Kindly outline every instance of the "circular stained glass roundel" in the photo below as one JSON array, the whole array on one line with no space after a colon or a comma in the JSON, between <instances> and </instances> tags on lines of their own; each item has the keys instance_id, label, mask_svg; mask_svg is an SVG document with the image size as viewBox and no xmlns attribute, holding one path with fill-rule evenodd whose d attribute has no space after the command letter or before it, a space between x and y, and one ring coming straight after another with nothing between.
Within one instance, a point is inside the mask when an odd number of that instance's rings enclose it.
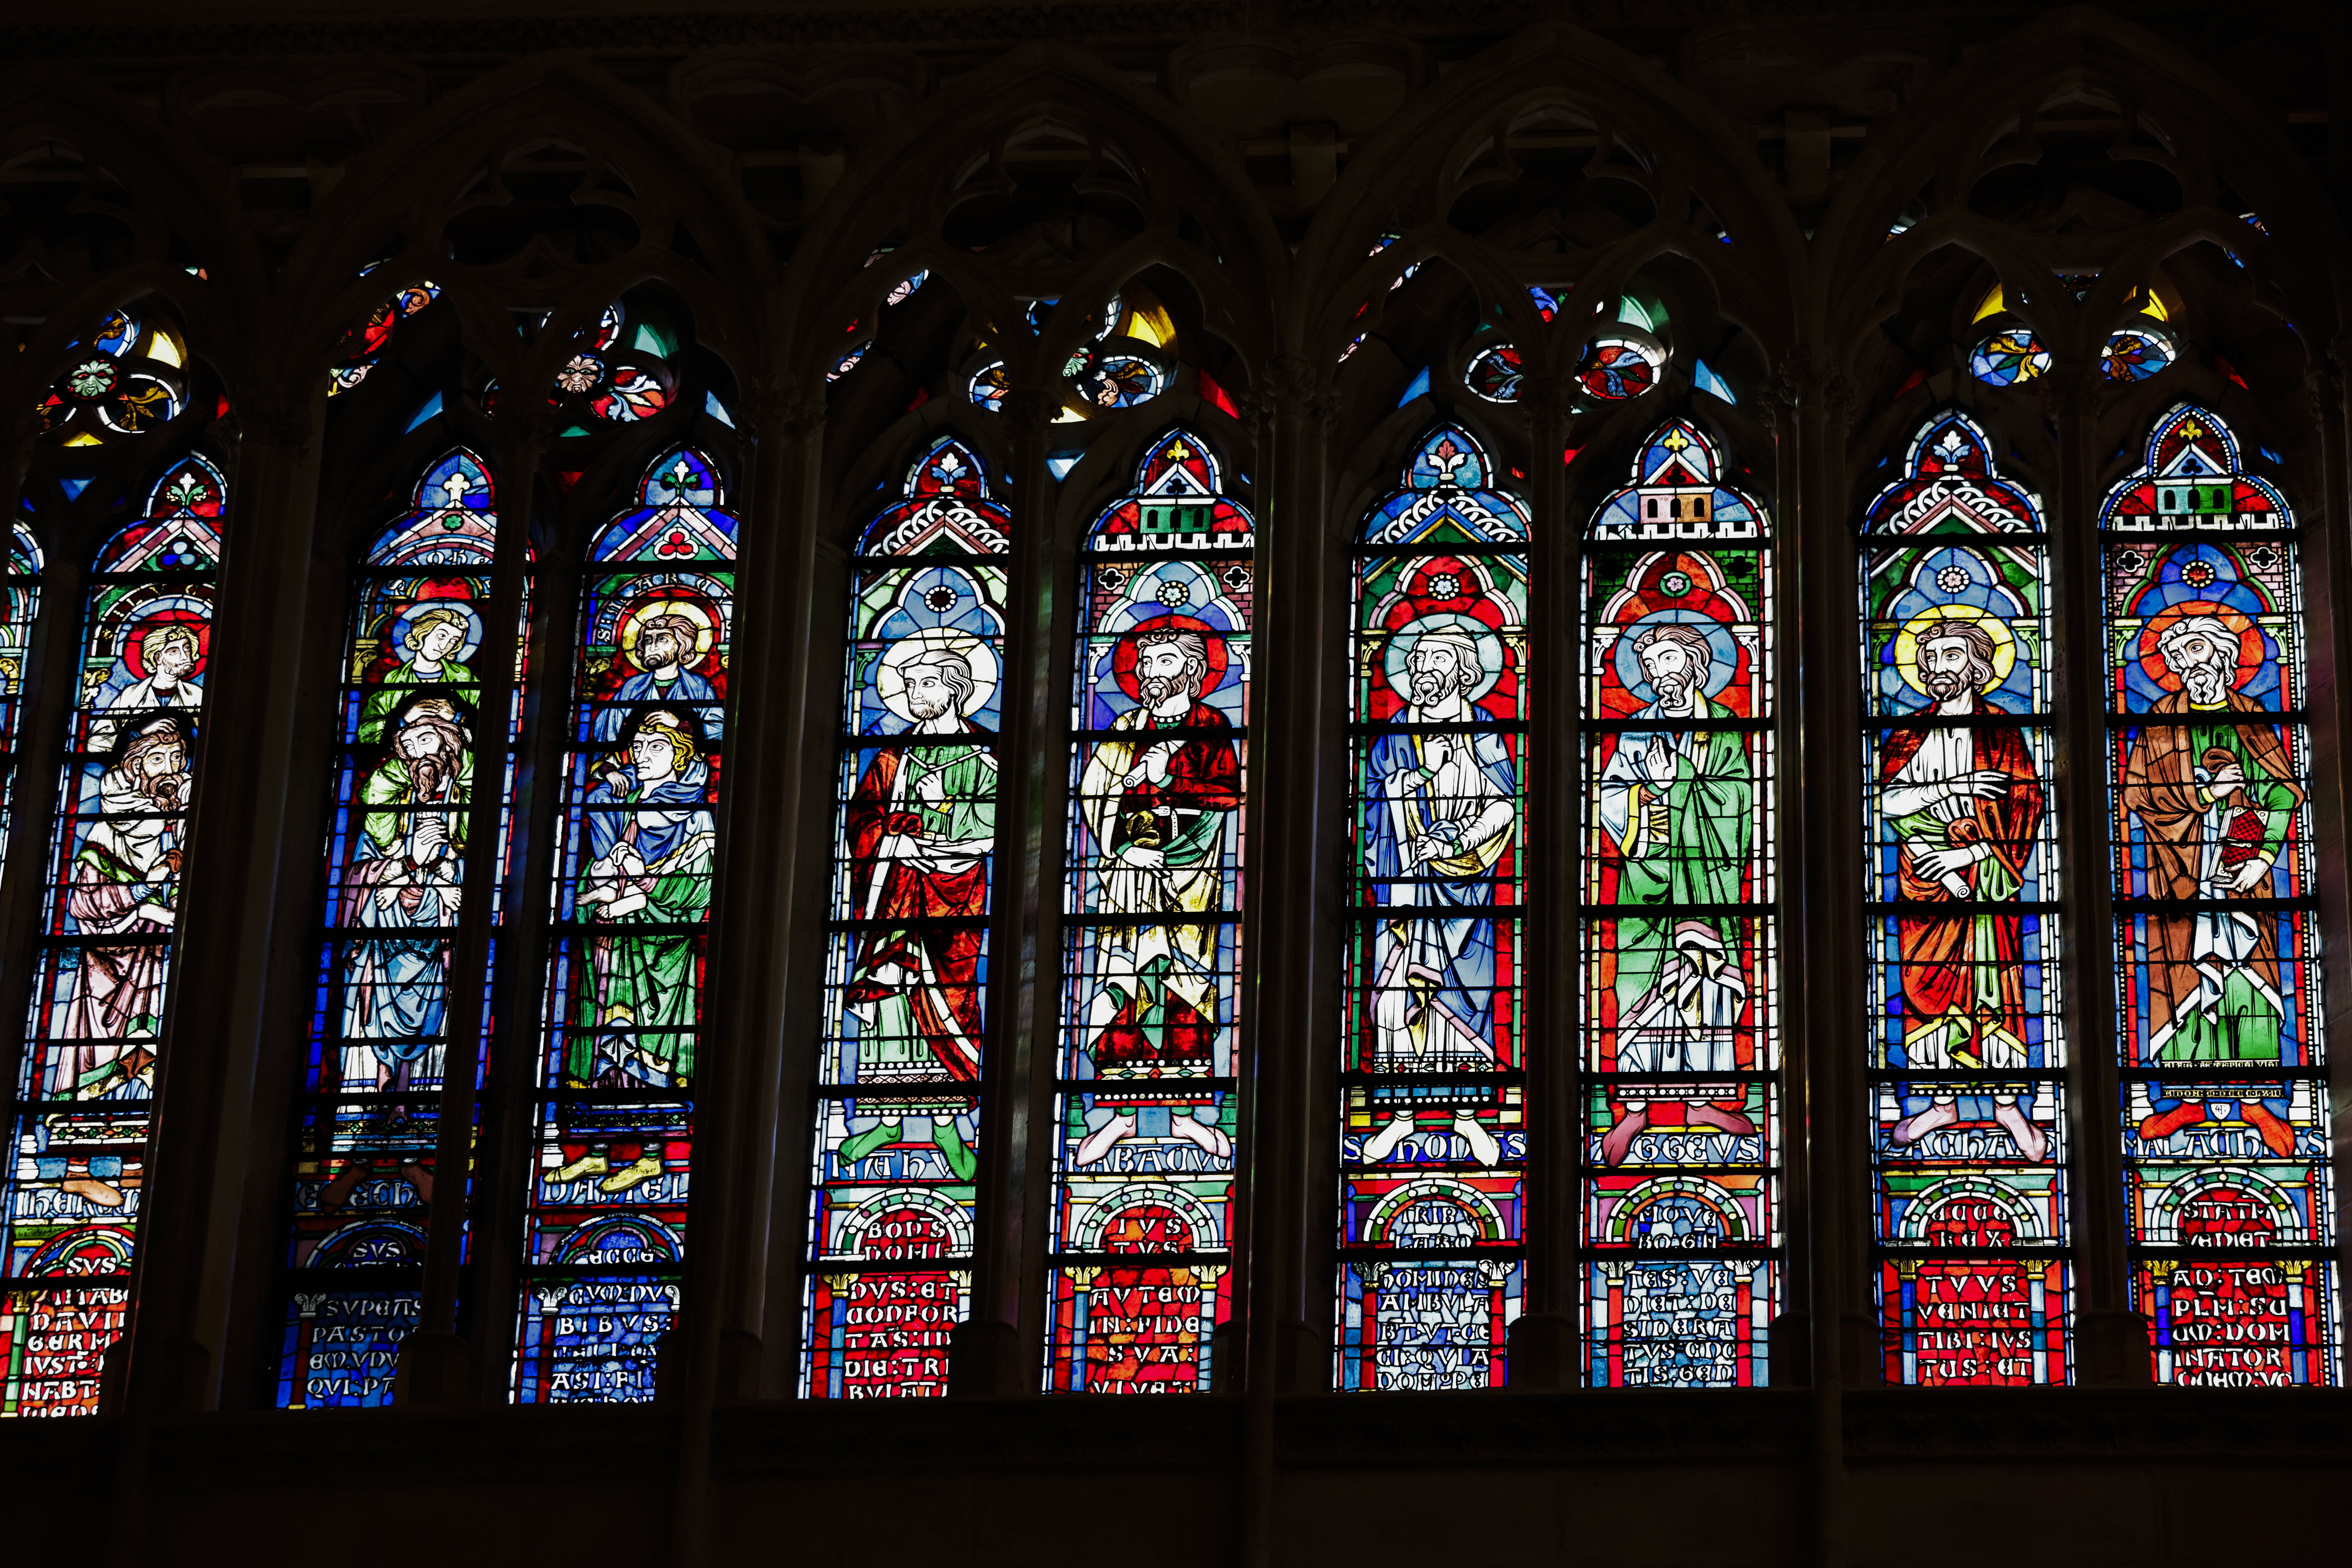
<instances>
[{"instance_id":1,"label":"circular stained glass roundel","mask_svg":"<svg viewBox=\"0 0 2352 1568\"><path fill-rule=\"evenodd\" d=\"M1465 382L1470 391L1484 399L1502 405L1518 401L1523 371L1520 352L1513 345L1506 343L1488 347L1475 356L1465 369Z\"/></svg>"},{"instance_id":2,"label":"circular stained glass roundel","mask_svg":"<svg viewBox=\"0 0 2352 1568\"><path fill-rule=\"evenodd\" d=\"M1126 408L1150 400L1165 389L1169 378L1161 368L1137 355L1112 353L1083 355L1085 362L1067 373L1086 402L1101 408Z\"/></svg>"},{"instance_id":3,"label":"circular stained glass roundel","mask_svg":"<svg viewBox=\"0 0 2352 1568\"><path fill-rule=\"evenodd\" d=\"M1009 374L1003 362L995 362L984 366L975 373L969 385L969 395L975 405L988 412L998 412L1003 408L1010 389Z\"/></svg>"},{"instance_id":4,"label":"circular stained glass roundel","mask_svg":"<svg viewBox=\"0 0 2352 1568\"><path fill-rule=\"evenodd\" d=\"M2102 353L2101 372L2109 382L2126 383L2147 379L2169 367L2178 357L2178 349L2169 333L2149 325L2136 324L2110 334Z\"/></svg>"},{"instance_id":5,"label":"circular stained glass roundel","mask_svg":"<svg viewBox=\"0 0 2352 1568\"><path fill-rule=\"evenodd\" d=\"M1992 386L2017 385L2034 379L2050 370L2051 354L2028 330L2020 328L1993 332L1979 343L1970 357L1970 372L1976 378Z\"/></svg>"},{"instance_id":6,"label":"circular stained glass roundel","mask_svg":"<svg viewBox=\"0 0 2352 1568\"><path fill-rule=\"evenodd\" d=\"M1664 356L1651 345L1628 337L1604 337L1594 341L1576 374L1587 395L1604 400L1622 400L1640 395L1654 385Z\"/></svg>"}]
</instances>

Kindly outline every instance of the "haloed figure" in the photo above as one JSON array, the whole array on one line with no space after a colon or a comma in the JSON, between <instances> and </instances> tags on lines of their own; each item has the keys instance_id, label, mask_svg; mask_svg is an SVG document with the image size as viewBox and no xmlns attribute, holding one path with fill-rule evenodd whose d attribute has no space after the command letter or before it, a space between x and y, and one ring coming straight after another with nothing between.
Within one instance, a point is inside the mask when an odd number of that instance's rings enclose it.
<instances>
[{"instance_id":1,"label":"haloed figure","mask_svg":"<svg viewBox=\"0 0 2352 1568\"><path fill-rule=\"evenodd\" d=\"M2158 652L2182 686L2153 704L2156 715L2187 721L2148 725L2135 738L2126 764L2122 804L2143 825L2149 859L2147 892L2151 899L2208 902L2264 897L2302 796L2278 727L2258 720L2260 704L2235 688L2241 639L2217 615L2183 615L2158 634ZM2285 1011L2280 987L2276 915L2265 910L2209 907L2148 915L2148 1037L2143 1063L2158 1068L2281 1063ZM2295 1151L2286 1085L2276 1080L2260 1084L2226 1081L2207 1086L2150 1084L2155 1108L2138 1129L2152 1142L2210 1119L2210 1102L2235 1100L2240 1116L2279 1157Z\"/></svg>"},{"instance_id":2,"label":"haloed figure","mask_svg":"<svg viewBox=\"0 0 2352 1568\"><path fill-rule=\"evenodd\" d=\"M1598 785L1598 825L1622 858L1619 900L1633 905L1737 904L1749 852L1753 783L1742 738L1733 731L1663 730L1622 732ZM1715 918L1626 919L1617 923L1617 1070L1623 1076L1736 1071L1740 1017L1748 999L1737 921ZM1655 697L1635 717L1664 725L1729 717L1705 694L1717 656L1705 631L1667 621L1634 632L1633 652ZM1745 1136L1756 1130L1740 1107L1747 1092L1738 1083L1626 1084L1619 1088L1620 1113L1601 1146L1606 1163L1622 1164L1657 1100L1680 1100L1684 1121Z\"/></svg>"},{"instance_id":3,"label":"haloed figure","mask_svg":"<svg viewBox=\"0 0 2352 1568\"><path fill-rule=\"evenodd\" d=\"M656 709L639 720L627 753L609 759L586 799L585 831L592 863L583 874L577 902L594 922L586 1000L568 1047L565 1077L572 1088L686 1089L692 1079L699 1005L699 931L710 898L716 826L708 806L709 772L688 721L677 713ZM601 1174L600 1191L623 1193L663 1173L663 1153L642 1142L566 1140L566 1163L551 1179L562 1183Z\"/></svg>"},{"instance_id":4,"label":"haloed figure","mask_svg":"<svg viewBox=\"0 0 2352 1568\"><path fill-rule=\"evenodd\" d=\"M1084 1021L1086 1048L1097 1082L1087 1110L1088 1131L1075 1156L1077 1165L1091 1164L1164 1114L1167 1134L1192 1142L1220 1160L1231 1153L1230 1139L1214 1122L1216 1099L1210 1091L1182 1092L1181 1080L1213 1074L1220 1018L1216 912L1227 907L1225 866L1227 818L1241 805L1239 759L1223 713L1202 699L1210 670L1209 632L1188 626L1147 626L1132 634L1139 706L1117 717L1111 727L1121 737L1102 742L1088 759L1080 784L1080 809L1100 858L1096 910L1109 921L1131 917L1138 924L1104 924L1095 931L1094 993ZM1151 740L1155 731L1193 731L1189 736Z\"/></svg>"},{"instance_id":5,"label":"haloed figure","mask_svg":"<svg viewBox=\"0 0 2352 1568\"><path fill-rule=\"evenodd\" d=\"M181 815L186 807L191 778L184 732L176 720L156 718L138 729L100 778L100 816L87 830L73 858L67 903L74 934L89 943L79 949L75 990L56 1028L60 1037L83 1042L64 1054L58 1093L86 1100L153 1085L154 1047L166 991L169 935L175 922L181 865Z\"/></svg>"},{"instance_id":6,"label":"haloed figure","mask_svg":"<svg viewBox=\"0 0 2352 1568\"><path fill-rule=\"evenodd\" d=\"M594 732L600 743L615 743L636 709L630 705L655 702L665 704L698 725L702 734L715 738L720 734L722 710L715 689L706 678L688 668L695 660L703 629L688 616L677 614L650 615L638 624L632 658L639 671L625 681L595 719Z\"/></svg>"},{"instance_id":7,"label":"haloed figure","mask_svg":"<svg viewBox=\"0 0 2352 1568\"><path fill-rule=\"evenodd\" d=\"M1902 1042L1905 1066L1931 1073L1958 1068L2019 1073L2028 1067L2021 916L2007 913L1934 914L1937 903L2014 903L2022 889L2043 804L2042 788L2021 731L2009 724L1895 729L1885 737L1879 783L1882 818L1899 840L1898 896L1911 907L1896 922L1906 1020ZM1994 638L1971 618L1950 616L1930 621L1916 635L1918 678L1937 715L1969 719L1988 710L1981 698L1997 684ZM1996 1122L2010 1133L2026 1163L2046 1157L2048 1136L2029 1120L2018 1102L2029 1090L2013 1082L1974 1085L1942 1079L1921 1084L1931 1103L1895 1124L1890 1138L1900 1146L1960 1120L1960 1095L1990 1095Z\"/></svg>"},{"instance_id":8,"label":"haloed figure","mask_svg":"<svg viewBox=\"0 0 2352 1568\"><path fill-rule=\"evenodd\" d=\"M1517 771L1502 738L1491 731L1382 733L1369 748L1362 839L1370 884L1392 914L1376 928L1374 938L1373 1066L1383 1074L1492 1073L1497 1062L1493 1032L1497 949L1494 923L1483 911L1494 902L1494 872L1515 832ZM1487 679L1477 640L1461 628L1432 628L1419 634L1406 660L1410 687L1406 722L1433 727L1468 724L1485 717L1469 698ZM1364 1146L1367 1160L1382 1161L1413 1131L1423 1111L1446 1116L1483 1165L1500 1162L1500 1143L1475 1114L1496 1099L1489 1086L1433 1084L1375 1086L1370 1100L1391 1118Z\"/></svg>"},{"instance_id":9,"label":"haloed figure","mask_svg":"<svg viewBox=\"0 0 2352 1568\"><path fill-rule=\"evenodd\" d=\"M171 623L146 632L140 641L141 660L149 674L115 692L101 705L106 715L92 724L89 744L92 751L107 751L117 742L126 723L137 727L140 715L161 710L194 710L204 704L204 688L193 672L201 657L201 644L194 627L184 623Z\"/></svg>"},{"instance_id":10,"label":"haloed figure","mask_svg":"<svg viewBox=\"0 0 2352 1568\"><path fill-rule=\"evenodd\" d=\"M987 858L993 843L996 762L985 733L968 715L978 688L966 650L936 644L919 650L898 666L909 730L898 743L877 746L857 784L847 812L854 917L878 923L860 933L846 1003L856 1030L855 1082L879 1088L927 1084L973 1085L980 1074L982 936L974 922L988 910ZM908 1140L931 1142L958 1178L969 1180L977 1169L969 1101L951 1096L932 1100L884 1095L853 1100L841 1160L851 1166L877 1150Z\"/></svg>"},{"instance_id":11,"label":"haloed figure","mask_svg":"<svg viewBox=\"0 0 2352 1568\"><path fill-rule=\"evenodd\" d=\"M447 604L432 605L415 614L402 636L402 662L384 675L377 689L368 696L355 739L363 745L380 740L385 723L401 704L421 688L431 686L470 687L473 672L457 657L471 637L474 624L467 612Z\"/></svg>"},{"instance_id":12,"label":"haloed figure","mask_svg":"<svg viewBox=\"0 0 2352 1568\"><path fill-rule=\"evenodd\" d=\"M391 1092L404 1091L423 1063L425 1076L434 1079L445 1047L447 965L461 900L473 765L468 734L453 702L426 697L404 710L394 725L388 753L362 786L362 830L353 865L345 879L342 924L366 934L347 943L344 969L344 1036L356 1045L346 1051L345 1083ZM386 1112L394 1122L405 1120L404 1109Z\"/></svg>"}]
</instances>

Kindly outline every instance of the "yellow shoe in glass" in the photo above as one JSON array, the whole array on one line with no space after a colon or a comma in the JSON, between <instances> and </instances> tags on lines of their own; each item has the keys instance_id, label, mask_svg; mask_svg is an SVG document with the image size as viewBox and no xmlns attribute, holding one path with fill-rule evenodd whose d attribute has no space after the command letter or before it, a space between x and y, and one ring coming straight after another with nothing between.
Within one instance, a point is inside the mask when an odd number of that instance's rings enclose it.
<instances>
[{"instance_id":1,"label":"yellow shoe in glass","mask_svg":"<svg viewBox=\"0 0 2352 1568\"><path fill-rule=\"evenodd\" d=\"M659 1156L646 1154L626 1166L614 1173L598 1184L600 1191L608 1194L619 1194L629 1190L662 1173L663 1164Z\"/></svg>"},{"instance_id":2,"label":"yellow shoe in glass","mask_svg":"<svg viewBox=\"0 0 2352 1568\"><path fill-rule=\"evenodd\" d=\"M608 1161L604 1154L592 1152L585 1154L557 1170L547 1179L557 1184L567 1184L585 1177L604 1174L610 1168Z\"/></svg>"}]
</instances>

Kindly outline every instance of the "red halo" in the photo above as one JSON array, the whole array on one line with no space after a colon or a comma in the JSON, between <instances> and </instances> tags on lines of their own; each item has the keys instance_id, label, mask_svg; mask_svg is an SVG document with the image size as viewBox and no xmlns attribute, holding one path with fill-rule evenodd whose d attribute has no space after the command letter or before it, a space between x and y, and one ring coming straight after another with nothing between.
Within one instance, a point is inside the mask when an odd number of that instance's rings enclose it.
<instances>
[{"instance_id":1,"label":"red halo","mask_svg":"<svg viewBox=\"0 0 2352 1568\"><path fill-rule=\"evenodd\" d=\"M2265 658L2264 641L2260 628L2242 611L2214 601L2194 600L2172 604L2150 617L2138 637L2137 657L2143 672L2167 692L2181 690L2183 683L2158 653L2160 634L2176 622L2191 615L2214 615L2237 634L2240 650L2231 686L2242 689L2260 668Z\"/></svg>"},{"instance_id":2,"label":"red halo","mask_svg":"<svg viewBox=\"0 0 2352 1568\"><path fill-rule=\"evenodd\" d=\"M1113 649L1112 670L1120 688L1132 700L1141 701L1139 684L1134 673L1137 658L1136 637L1143 632L1166 629L1193 630L1205 634L1207 669L1201 689L1202 698L1218 689L1227 668L1229 657L1223 631L1193 616L1171 613L1155 616L1128 628Z\"/></svg>"},{"instance_id":3,"label":"red halo","mask_svg":"<svg viewBox=\"0 0 2352 1568\"><path fill-rule=\"evenodd\" d=\"M195 633L199 653L187 679L193 679L203 674L208 663L210 620L185 609L168 609L138 618L126 627L119 643L122 661L135 681L148 679L149 672L143 664L143 645L148 634L169 624L189 625Z\"/></svg>"}]
</instances>

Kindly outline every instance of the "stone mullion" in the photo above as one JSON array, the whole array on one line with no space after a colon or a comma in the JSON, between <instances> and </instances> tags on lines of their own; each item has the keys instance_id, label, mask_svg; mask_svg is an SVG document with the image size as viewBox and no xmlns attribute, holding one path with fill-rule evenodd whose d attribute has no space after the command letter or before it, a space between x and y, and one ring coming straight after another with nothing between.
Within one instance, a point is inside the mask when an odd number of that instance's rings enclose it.
<instances>
[{"instance_id":1,"label":"stone mullion","mask_svg":"<svg viewBox=\"0 0 2352 1568\"><path fill-rule=\"evenodd\" d=\"M1872 1319L1864 1068L1869 1044L1863 999L1869 935L1864 900L1861 716L1855 671L1860 635L1855 588L1858 555L1846 502L1843 447L1853 405L1851 383L1814 368L1800 348L1764 402L1775 435L1776 488L1772 523L1781 649L1775 696L1781 832L1780 864L1784 1151L1801 1141L1803 1209L1789 1228L1804 1230L1805 1301L1787 1321L1806 1334L1813 1427L1808 1470L1812 1561L1834 1568L1847 1561L1850 1504L1844 1436L1844 1395L1849 1387L1876 1384L1877 1342ZM1775 1379L1797 1358L1774 1346Z\"/></svg>"},{"instance_id":2,"label":"stone mullion","mask_svg":"<svg viewBox=\"0 0 2352 1568\"><path fill-rule=\"evenodd\" d=\"M2128 1261L2120 1139L2113 873L2109 841L2108 707L2105 687L2103 593L2105 580L2095 479L2098 393L2087 369L2061 365L2048 399L2058 434L2057 486L2048 520L2054 642L2059 653L2054 689L2063 908L2060 918L2065 994L2066 1060L2076 1382L2094 1386L2145 1386L2150 1380L2146 1324L2126 1310Z\"/></svg>"},{"instance_id":3,"label":"stone mullion","mask_svg":"<svg viewBox=\"0 0 2352 1568\"><path fill-rule=\"evenodd\" d=\"M1583 860L1579 674L1583 570L1582 532L1568 517L1564 391L1558 377L1529 375L1522 386L1528 432L1530 537L1521 871L1525 921L1520 948L1526 1012L1521 1038L1527 1186L1525 1314L1511 1332L1507 1378L1513 1388L1532 1390L1575 1388L1582 1382L1579 1351L1581 1152L1576 1102L1581 1078Z\"/></svg>"},{"instance_id":4,"label":"stone mullion","mask_svg":"<svg viewBox=\"0 0 2352 1568\"><path fill-rule=\"evenodd\" d=\"M1244 875L1251 943L1242 989L1247 1056L1236 1055L1245 1142L1236 1168L1246 1250L1237 1248L1244 1364L1239 1384L1255 1395L1323 1386L1326 1376L1303 1364L1328 1343L1307 1326L1307 1281L1309 1152L1330 1130L1310 1121L1315 1046L1332 1033L1322 1005L1332 988L1318 983L1334 959L1316 910L1329 843L1320 822L1321 755L1307 739L1326 732L1327 584L1329 578L1328 445L1332 403L1328 383L1288 363L1277 367L1276 397L1260 404L1257 427L1265 441L1259 529L1255 704L1251 714L1249 837Z\"/></svg>"},{"instance_id":5,"label":"stone mullion","mask_svg":"<svg viewBox=\"0 0 2352 1568\"><path fill-rule=\"evenodd\" d=\"M1328 1370L1310 1373L1307 1362L1330 1360L1328 1307L1319 1335L1307 1319L1307 1215L1329 1213L1308 1198L1309 1152L1337 1123L1311 1121L1311 1070L1331 1065L1315 1047L1332 1036L1326 1016L1331 987L1315 983L1333 947L1317 916L1328 839L1318 795L1324 760L1311 738L1325 734L1324 616L1329 580L1328 444L1334 403L1328 382L1294 356L1272 366L1268 395L1252 400L1262 441L1256 625L1266 629L1254 649L1257 699L1251 713L1248 892L1253 944L1244 973L1249 1052L1234 1060L1243 1103L1236 1210L1247 1215L1236 1250L1238 1334L1241 1367L1217 1373L1217 1390L1244 1394L1240 1495L1242 1562L1255 1568L1276 1563L1275 1395L1325 1385Z\"/></svg>"},{"instance_id":6,"label":"stone mullion","mask_svg":"<svg viewBox=\"0 0 2352 1568\"><path fill-rule=\"evenodd\" d=\"M87 589L87 555L77 550L69 559L54 535L42 535L32 519L47 563L39 582L40 605L22 677L16 776L5 875L0 878L0 1098L13 1108L30 1041L29 1016L39 967L37 960L52 872L50 844L58 805L60 765L76 703L83 601Z\"/></svg>"},{"instance_id":7,"label":"stone mullion","mask_svg":"<svg viewBox=\"0 0 2352 1568\"><path fill-rule=\"evenodd\" d=\"M1810 731L1792 717L1781 725L1774 757L1773 816L1779 825L1778 860L1781 1098L1778 1109L1782 1212L1786 1219L1781 1312L1770 1327L1771 1384L1785 1387L1806 1384L1816 1356L1812 1331L1824 1314L1834 1323L1843 1308L1831 1309L1825 1291L1841 1288L1834 1277L1843 1261L1817 1270L1816 1259L1834 1256L1835 1247L1823 1247L1815 1228L1816 1183L1811 1156L1816 1126L1826 1132L1811 1087L1815 1055L1807 1030L1811 948L1805 918L1811 883L1804 874L1810 824L1801 788ZM1805 537L1799 488L1806 471L1797 448L1799 424L1784 386L1773 386L1760 399L1759 417L1773 437L1773 486L1768 513L1772 532L1777 607L1771 689L1776 701L1791 708L1805 669L1809 631L1826 637L1827 628L1813 628L1797 590L1814 577L1798 549ZM1832 663L1825 678L1835 681L1851 663ZM1824 730L1822 743L1835 744Z\"/></svg>"},{"instance_id":8,"label":"stone mullion","mask_svg":"<svg viewBox=\"0 0 2352 1568\"><path fill-rule=\"evenodd\" d=\"M565 754L571 728L583 563L572 550L541 550L530 586L524 699L515 753L516 784L509 820L515 850L504 889L488 974L494 1005L478 1140L470 1268L460 1303L459 1337L478 1350L473 1369L476 1397L484 1404L504 1403L509 1394L521 1259L529 1242L527 1212L536 1179L553 902L548 892L560 871L555 847L565 798ZM591 518L576 537L593 536L600 519ZM521 476L527 489L535 489L536 473Z\"/></svg>"},{"instance_id":9,"label":"stone mullion","mask_svg":"<svg viewBox=\"0 0 2352 1568\"><path fill-rule=\"evenodd\" d=\"M402 1347L395 1397L398 1404L423 1406L463 1402L472 1393L467 1347L457 1335L464 1237L475 1144L478 1059L477 1007L488 971L492 908L499 883L509 715L513 710L516 668L503 638L520 623L530 574L530 531L541 432L529 429L502 438L492 450L492 479L498 488L497 531L486 638L495 638L496 657L485 657L476 745L495 735L498 766L477 772L477 792L467 832L468 858L460 929L449 967L448 1011L453 1020L445 1056L419 1323Z\"/></svg>"},{"instance_id":10,"label":"stone mullion","mask_svg":"<svg viewBox=\"0 0 2352 1568\"><path fill-rule=\"evenodd\" d=\"M175 940L173 982L156 1086L158 1111L138 1246L126 1396L134 1409L190 1410L215 1404L237 1258L236 1233L254 1151L278 1148L275 1127L257 1136L253 1122L268 1009L271 951L288 917L303 916L309 879L280 874L292 859L307 861L310 838L289 837L289 825L311 820L290 798L311 651L304 642L312 595L332 589L320 580L313 546L324 378L291 406L272 411L259 395L246 399L242 438L233 462L207 676L208 692L188 842L193 876Z\"/></svg>"},{"instance_id":11,"label":"stone mullion","mask_svg":"<svg viewBox=\"0 0 2352 1568\"><path fill-rule=\"evenodd\" d=\"M772 1232L781 1146L802 1146L808 1097L782 1093L786 999L794 952L824 952L821 901L814 944L793 919L803 836L796 830L810 774L803 757L808 728L816 477L824 405L771 396L759 401L738 487L740 526L724 786L694 1100L694 1173L681 1307L658 1373L661 1398L683 1405L670 1533L672 1563L697 1565L709 1560L709 1474L716 1406L761 1397L766 1287L778 1247L798 1260L799 1231L788 1221L781 1242ZM828 838L808 845L823 858Z\"/></svg>"},{"instance_id":12,"label":"stone mullion","mask_svg":"<svg viewBox=\"0 0 2352 1568\"><path fill-rule=\"evenodd\" d=\"M729 1146L725 1170L764 1173L729 1231L747 1250L718 1267L746 1270L723 1283L722 1320L718 1394L786 1399L797 1393L804 1353L803 1311L814 1247L808 1235L816 1064L829 1019L825 987L839 773L838 717L844 664L843 621L856 573L827 540L823 403L778 399L763 415L744 530L771 542L755 550L747 537L739 589L739 670L778 682L772 731L751 749L738 731L737 756L770 769L776 810L765 813L762 795L743 789L732 858L751 890L719 912L720 951L748 970L721 994L713 1028L764 1041L763 1055L740 1058L759 1100L740 1109L752 1120L742 1144ZM773 642L754 668L748 616L772 616ZM760 981L749 969L772 964L772 978Z\"/></svg>"},{"instance_id":13,"label":"stone mullion","mask_svg":"<svg viewBox=\"0 0 2352 1568\"><path fill-rule=\"evenodd\" d=\"M811 780L832 777L806 767L815 529L810 495L818 463L823 405L771 398L761 407L741 474L734 649L730 664L725 785L695 1095L694 1189L679 1332L683 1357L669 1357L672 1390L688 1408L689 1445L708 1439L692 1432L715 1404L758 1396L771 1248L794 1246L793 1215L782 1215L787 1237L773 1236L780 1147L794 1147L805 1131L805 1094L792 1111L782 1109L786 989L795 954L823 960L822 904L799 906L819 917L814 942L795 919L793 893L809 855L824 859L825 841L805 842L798 828Z\"/></svg>"},{"instance_id":14,"label":"stone mullion","mask_svg":"<svg viewBox=\"0 0 2352 1568\"><path fill-rule=\"evenodd\" d=\"M1012 450L1003 489L1012 523L996 812L995 869L985 998L988 1036L983 1068L971 1313L951 1340L950 1393L957 1396L1034 1394L1042 1356L1045 1196L1039 1176L1051 1170L1051 1110L1058 1038L1060 854L1051 846L1063 828L1054 773L1067 770L1066 701L1068 674L1055 635L1055 574L1063 565L1053 538L1055 487L1046 464L1047 424L1057 404L1050 389L1016 386L1004 402Z\"/></svg>"},{"instance_id":15,"label":"stone mullion","mask_svg":"<svg viewBox=\"0 0 2352 1568\"><path fill-rule=\"evenodd\" d=\"M2346 929L2352 921L2352 891L2347 868L2347 763L2345 737L2352 734L2352 681L2343 678L2352 665L2352 571L2345 563L2352 550L2344 520L2352 519L2352 432L2348 432L2343 368L2352 351L2352 336L2338 336L2327 363L2309 376L2321 458L2319 492L2298 510L2308 645L2315 651L2307 675L2306 704L2311 714L2313 857L2318 897L2328 1087L2336 1124L2328 1131L2336 1156L2335 1206L2336 1322L2340 1336L2352 1300L2352 1193L2346 1192L2344 1151L2352 1141L2352 943Z\"/></svg>"}]
</instances>

